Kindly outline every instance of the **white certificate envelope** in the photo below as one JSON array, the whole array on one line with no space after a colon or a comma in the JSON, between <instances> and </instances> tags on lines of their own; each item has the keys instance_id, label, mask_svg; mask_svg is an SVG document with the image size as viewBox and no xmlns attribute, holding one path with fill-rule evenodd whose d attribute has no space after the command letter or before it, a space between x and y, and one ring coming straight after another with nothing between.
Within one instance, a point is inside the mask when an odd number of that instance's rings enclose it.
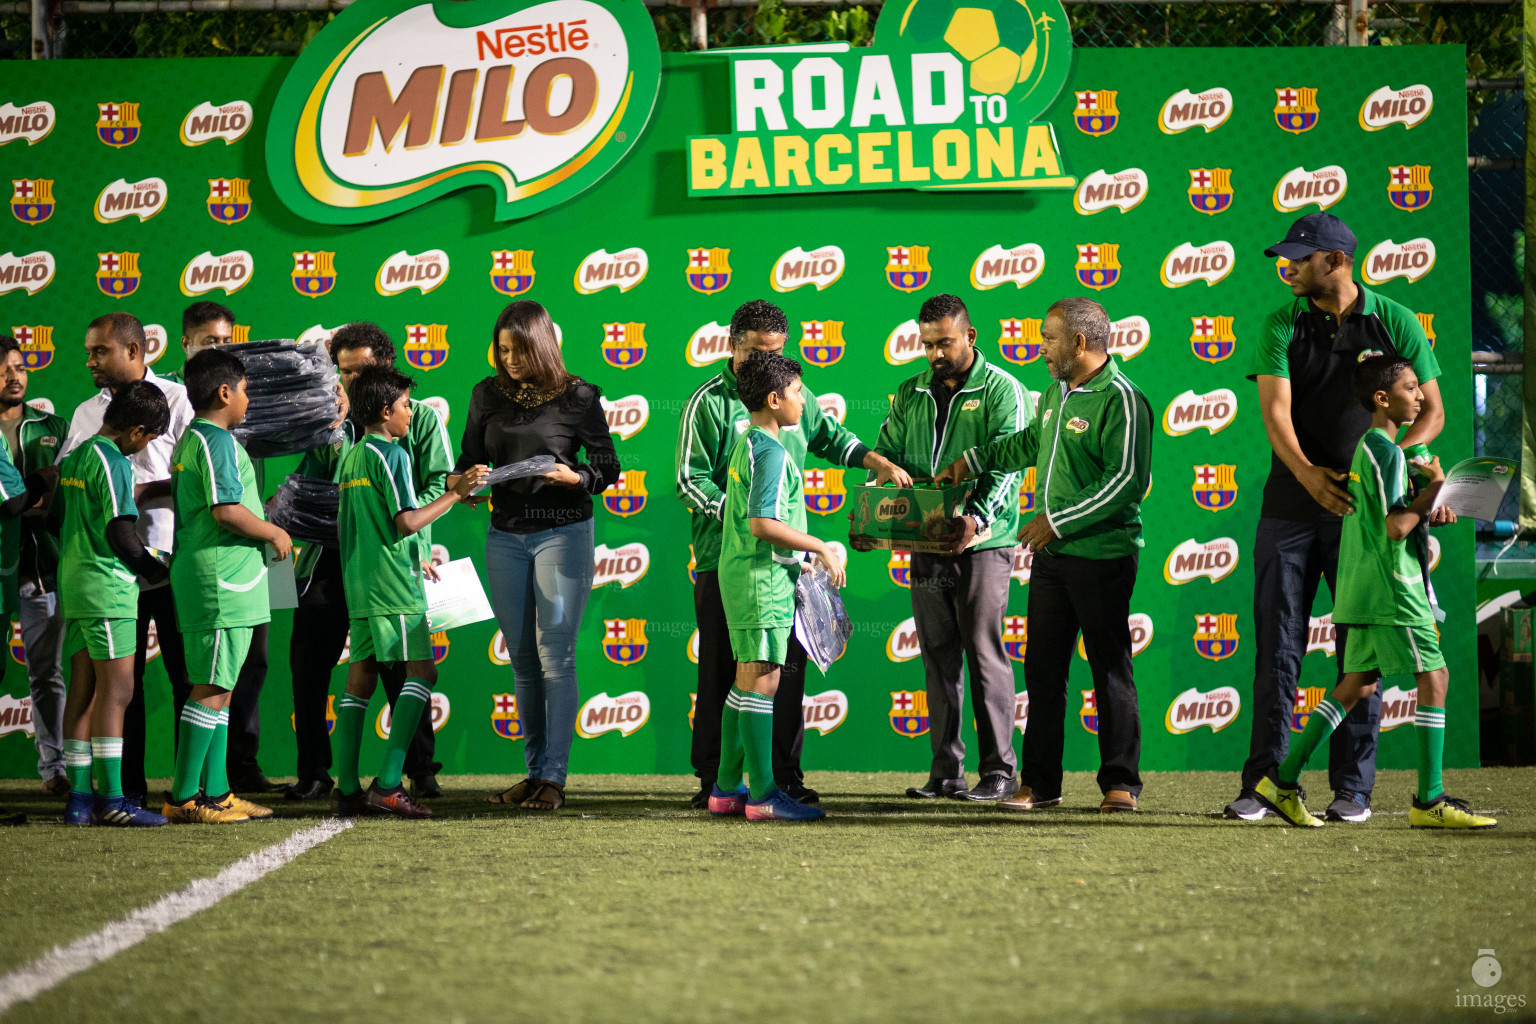
<instances>
[{"instance_id":1,"label":"white certificate envelope","mask_svg":"<svg viewBox=\"0 0 1536 1024\"><path fill-rule=\"evenodd\" d=\"M486 593L471 559L466 557L437 566L438 581L426 576L424 580L430 630L434 632L492 619L493 615Z\"/></svg>"},{"instance_id":2,"label":"white certificate envelope","mask_svg":"<svg viewBox=\"0 0 1536 1024\"><path fill-rule=\"evenodd\" d=\"M270 610L294 609L298 607L298 598L294 568L294 553L282 561L276 561L270 548L266 548L267 583Z\"/></svg>"}]
</instances>

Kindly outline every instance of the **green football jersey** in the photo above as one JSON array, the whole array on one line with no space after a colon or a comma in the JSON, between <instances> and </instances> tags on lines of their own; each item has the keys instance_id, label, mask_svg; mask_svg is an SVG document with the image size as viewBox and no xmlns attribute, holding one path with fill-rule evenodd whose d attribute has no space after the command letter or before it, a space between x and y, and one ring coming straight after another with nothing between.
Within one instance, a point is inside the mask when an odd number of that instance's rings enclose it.
<instances>
[{"instance_id":1,"label":"green football jersey","mask_svg":"<svg viewBox=\"0 0 1536 1024\"><path fill-rule=\"evenodd\" d=\"M60 520L60 562L58 572L60 606L63 618L138 618L138 579L111 548L107 538L107 525L117 517L137 519L139 513L134 500L135 468L113 442L98 434L89 438L60 462L60 476L50 512Z\"/></svg>"},{"instance_id":2,"label":"green football jersey","mask_svg":"<svg viewBox=\"0 0 1536 1024\"><path fill-rule=\"evenodd\" d=\"M403 536L393 521L398 512L418 507L409 456L404 447L371 432L347 452L339 468L340 506L338 517L344 588L351 618L418 613L426 610L422 563L426 557L419 535Z\"/></svg>"},{"instance_id":3,"label":"green football jersey","mask_svg":"<svg viewBox=\"0 0 1536 1024\"><path fill-rule=\"evenodd\" d=\"M804 533L808 528L803 496L802 466L778 440L755 424L738 438L730 452L724 511L719 576L725 615L730 628L780 627L793 624L795 584L799 574L800 553L783 549L752 536L749 525L750 518L772 518Z\"/></svg>"},{"instance_id":4,"label":"green football jersey","mask_svg":"<svg viewBox=\"0 0 1536 1024\"><path fill-rule=\"evenodd\" d=\"M18 516L0 522L0 610L7 616L19 609L19 593L17 575L20 563L21 525ZM26 488L22 475L11 460L7 445L0 442L0 502L8 500L24 492Z\"/></svg>"},{"instance_id":5,"label":"green football jersey","mask_svg":"<svg viewBox=\"0 0 1536 1024\"><path fill-rule=\"evenodd\" d=\"M211 510L217 505L240 504L259 519L265 519L253 463L232 433L200 417L193 420L174 449L171 464L176 544L169 571L180 629L189 632L253 625L270 621L265 543L230 532L215 520Z\"/></svg>"},{"instance_id":6,"label":"green football jersey","mask_svg":"<svg viewBox=\"0 0 1536 1024\"><path fill-rule=\"evenodd\" d=\"M1394 542L1386 532L1386 514L1411 504L1405 455L1386 432L1376 427L1366 432L1355 451L1349 475L1348 490L1356 511L1343 519L1338 574L1338 591L1332 620L1349 625L1430 625L1434 623L1421 564L1413 547L1414 535Z\"/></svg>"}]
</instances>

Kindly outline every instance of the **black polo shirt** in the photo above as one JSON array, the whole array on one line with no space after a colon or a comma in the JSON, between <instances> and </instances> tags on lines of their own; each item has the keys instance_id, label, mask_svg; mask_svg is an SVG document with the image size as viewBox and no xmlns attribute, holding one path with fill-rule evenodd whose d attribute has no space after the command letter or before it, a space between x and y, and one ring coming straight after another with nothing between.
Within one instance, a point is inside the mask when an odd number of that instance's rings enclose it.
<instances>
[{"instance_id":1,"label":"black polo shirt","mask_svg":"<svg viewBox=\"0 0 1536 1024\"><path fill-rule=\"evenodd\" d=\"M1359 284L1359 295L1349 310L1338 320L1300 296L1270 314L1261 333L1249 380L1268 374L1291 380L1291 420L1302 451L1311 463L1348 473L1357 444L1370 425L1372 414L1361 406L1352 393L1353 367L1372 354L1397 354L1409 360L1421 382L1439 377L1440 369L1418 317L1406 307ZM1276 454L1272 454L1270 473L1265 485L1261 513L1262 517L1304 522L1338 520L1317 503Z\"/></svg>"}]
</instances>

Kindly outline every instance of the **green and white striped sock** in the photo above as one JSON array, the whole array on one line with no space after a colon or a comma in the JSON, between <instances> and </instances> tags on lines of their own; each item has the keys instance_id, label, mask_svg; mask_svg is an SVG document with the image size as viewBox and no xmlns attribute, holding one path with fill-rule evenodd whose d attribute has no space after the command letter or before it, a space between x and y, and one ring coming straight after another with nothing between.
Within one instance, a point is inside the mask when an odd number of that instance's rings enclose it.
<instances>
[{"instance_id":1,"label":"green and white striped sock","mask_svg":"<svg viewBox=\"0 0 1536 1024\"><path fill-rule=\"evenodd\" d=\"M1419 751L1418 798L1421 803L1428 803L1443 793L1442 764L1445 730L1445 709L1418 704L1416 711L1415 722Z\"/></svg>"}]
</instances>

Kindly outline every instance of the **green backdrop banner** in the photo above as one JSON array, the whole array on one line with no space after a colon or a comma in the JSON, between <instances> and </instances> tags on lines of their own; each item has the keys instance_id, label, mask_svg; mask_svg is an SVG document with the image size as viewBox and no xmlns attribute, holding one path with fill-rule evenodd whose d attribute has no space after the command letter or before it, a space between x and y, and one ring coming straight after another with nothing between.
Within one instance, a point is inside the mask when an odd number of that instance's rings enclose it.
<instances>
[{"instance_id":1,"label":"green backdrop banner","mask_svg":"<svg viewBox=\"0 0 1536 1024\"><path fill-rule=\"evenodd\" d=\"M1262 320L1290 295L1264 250L1302 212L1324 207L1348 220L1361 240L1360 272L1421 315L1437 345L1449 424L1434 448L1448 462L1471 454L1463 62L1459 48L1355 48L1078 51L1065 87L1045 114L1074 187L1057 191L910 191L723 196L690 195L689 137L731 137L729 62L712 56L666 57L652 122L619 166L577 198L522 220L499 224L493 191L473 187L369 225L323 226L296 218L276 196L265 172L266 122L291 60L134 61L131 70L63 61L11 65L0 101L0 158L15 195L0 246L0 324L26 341L33 390L65 415L91 391L81 341L89 318L119 308L162 326L156 368L179 367L178 320L192 293L230 303L249 338L282 337L370 318L393 334L456 440L472 385L487 374L491 323L512 294L542 301L560 326L568 366L603 387L624 470L620 486L597 503L598 576L577 649L582 705L572 766L576 772L688 771L694 637L686 512L673 492L674 443L684 400L721 365L730 313L744 300L768 296L785 307L809 386L866 441L873 441L898 382L923 368L914 319L922 298L943 289L967 300L985 353L1036 391L1049 383L1035 335L1047 304L1064 294L1092 293L1116 320L1115 349L1160 418L1134 612L1145 769L1238 769L1247 751L1253 666L1251 545L1270 456L1247 370ZM926 703L902 555L855 554L845 598L856 632L842 661L807 680L805 765L813 769L927 769ZM449 771L514 772L523 763L511 673L494 623L440 634L439 755ZM1471 523L1438 532L1437 592L1449 615L1442 639L1453 675L1447 763L1477 763ZM276 613L264 707L261 766L277 776L293 771L287 611ZM0 722L0 773L25 776L34 766L19 638L14 628ZM1412 680L1388 679L1380 763L1403 768L1414 762ZM1071 770L1098 764L1087 662L1075 660L1066 755ZM845 541L847 477L814 463L807 481L815 533ZM1322 696L1334 673L1326 587L1318 597L1297 720ZM171 771L169 689L157 664L148 681L152 775ZM446 556L482 558L486 513L459 507L434 532ZM1003 628L1011 655L1024 652L1028 562L1020 557ZM269 489L297 461L269 466Z\"/></svg>"}]
</instances>

